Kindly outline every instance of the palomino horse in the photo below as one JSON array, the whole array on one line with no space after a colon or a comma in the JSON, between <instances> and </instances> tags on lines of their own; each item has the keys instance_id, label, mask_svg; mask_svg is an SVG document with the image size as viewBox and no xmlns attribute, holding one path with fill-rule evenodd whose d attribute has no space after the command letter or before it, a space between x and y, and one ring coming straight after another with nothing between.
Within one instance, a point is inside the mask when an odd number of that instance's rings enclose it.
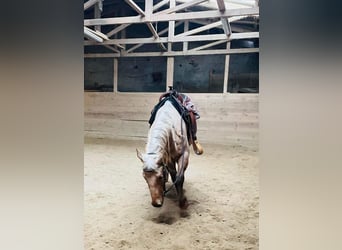
<instances>
[{"instance_id":1,"label":"palomino horse","mask_svg":"<svg viewBox=\"0 0 342 250\"><path fill-rule=\"evenodd\" d=\"M189 157L189 146L186 129L186 125L181 116L170 101L166 101L164 105L158 110L154 121L148 133L148 139L146 147L146 152L142 155L137 149L137 155L143 164L143 175L148 185L151 196L153 206L158 207L163 206L164 197L165 193L175 185L178 196L179 206L183 209L187 208L188 203L183 191L184 173L188 165ZM168 179L168 173L170 173L173 183L171 187L167 190L165 188L165 183Z\"/></svg>"}]
</instances>

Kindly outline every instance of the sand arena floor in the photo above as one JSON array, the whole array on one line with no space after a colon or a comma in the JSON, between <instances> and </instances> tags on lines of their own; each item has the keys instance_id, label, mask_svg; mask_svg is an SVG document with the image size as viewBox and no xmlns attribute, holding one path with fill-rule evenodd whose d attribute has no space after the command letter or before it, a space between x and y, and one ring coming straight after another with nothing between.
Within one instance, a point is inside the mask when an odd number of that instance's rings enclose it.
<instances>
[{"instance_id":1,"label":"sand arena floor","mask_svg":"<svg viewBox=\"0 0 342 250\"><path fill-rule=\"evenodd\" d=\"M259 185L258 152L242 147L203 144L205 153L199 157L191 151L189 166L185 174L184 190L190 204L186 211L182 211L177 207L176 195L174 189L167 194L163 207L159 208L152 207L148 188L142 176L141 163L137 158L135 148L144 151L145 142L86 138L84 148L84 208L85 216L84 233L85 249L89 250L116 249L166 249L174 250L202 249L254 249L258 249Z\"/></svg>"}]
</instances>

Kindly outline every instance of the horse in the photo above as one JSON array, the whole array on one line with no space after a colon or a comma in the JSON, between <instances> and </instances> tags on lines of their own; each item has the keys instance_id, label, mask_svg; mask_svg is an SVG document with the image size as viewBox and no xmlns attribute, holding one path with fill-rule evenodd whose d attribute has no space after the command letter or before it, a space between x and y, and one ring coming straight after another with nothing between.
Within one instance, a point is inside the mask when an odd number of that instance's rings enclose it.
<instances>
[{"instance_id":1,"label":"horse","mask_svg":"<svg viewBox=\"0 0 342 250\"><path fill-rule=\"evenodd\" d=\"M151 197L151 204L155 207L161 207L163 204L165 195L174 185L176 188L180 209L186 209L188 205L187 199L184 194L183 186L184 180L184 173L187 168L189 161L190 150L187 135L187 128L185 122L180 114L168 99L163 106L157 111L154 121L149 129L147 142L144 155L136 148L137 156L143 164L143 176L148 185ZM172 184L167 191L165 184L168 180L169 173L173 183Z\"/></svg>"}]
</instances>

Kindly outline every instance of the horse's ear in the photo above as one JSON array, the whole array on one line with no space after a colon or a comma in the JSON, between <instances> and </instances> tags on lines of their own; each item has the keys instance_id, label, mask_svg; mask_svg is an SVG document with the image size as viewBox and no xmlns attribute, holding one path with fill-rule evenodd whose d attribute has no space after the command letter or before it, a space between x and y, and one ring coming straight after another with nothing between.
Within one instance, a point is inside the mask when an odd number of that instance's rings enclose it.
<instances>
[{"instance_id":1,"label":"horse's ear","mask_svg":"<svg viewBox=\"0 0 342 250\"><path fill-rule=\"evenodd\" d=\"M143 158L141 153L140 153L138 149L136 149L137 155L137 156L141 161L142 162L143 162Z\"/></svg>"}]
</instances>

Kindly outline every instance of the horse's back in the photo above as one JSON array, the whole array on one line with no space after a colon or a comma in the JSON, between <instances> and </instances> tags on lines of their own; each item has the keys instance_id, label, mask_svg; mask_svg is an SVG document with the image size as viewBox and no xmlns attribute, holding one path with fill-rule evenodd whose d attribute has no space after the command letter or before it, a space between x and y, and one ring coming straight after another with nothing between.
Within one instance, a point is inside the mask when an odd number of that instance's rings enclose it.
<instances>
[{"instance_id":1,"label":"horse's back","mask_svg":"<svg viewBox=\"0 0 342 250\"><path fill-rule=\"evenodd\" d=\"M181 136L182 140L186 140L184 144L188 144L187 133L187 128L186 124L177 110L170 101L166 101L165 103L157 112L155 120L151 127L152 131L154 129L161 130L161 127L163 131L167 130L169 134L173 139L174 140L178 141Z\"/></svg>"},{"instance_id":2,"label":"horse's back","mask_svg":"<svg viewBox=\"0 0 342 250\"><path fill-rule=\"evenodd\" d=\"M160 122L161 121L163 122L174 126L179 123L179 125L181 120L182 120L180 115L176 109L170 101L166 101L164 105L159 109L156 115L156 120Z\"/></svg>"}]
</instances>

